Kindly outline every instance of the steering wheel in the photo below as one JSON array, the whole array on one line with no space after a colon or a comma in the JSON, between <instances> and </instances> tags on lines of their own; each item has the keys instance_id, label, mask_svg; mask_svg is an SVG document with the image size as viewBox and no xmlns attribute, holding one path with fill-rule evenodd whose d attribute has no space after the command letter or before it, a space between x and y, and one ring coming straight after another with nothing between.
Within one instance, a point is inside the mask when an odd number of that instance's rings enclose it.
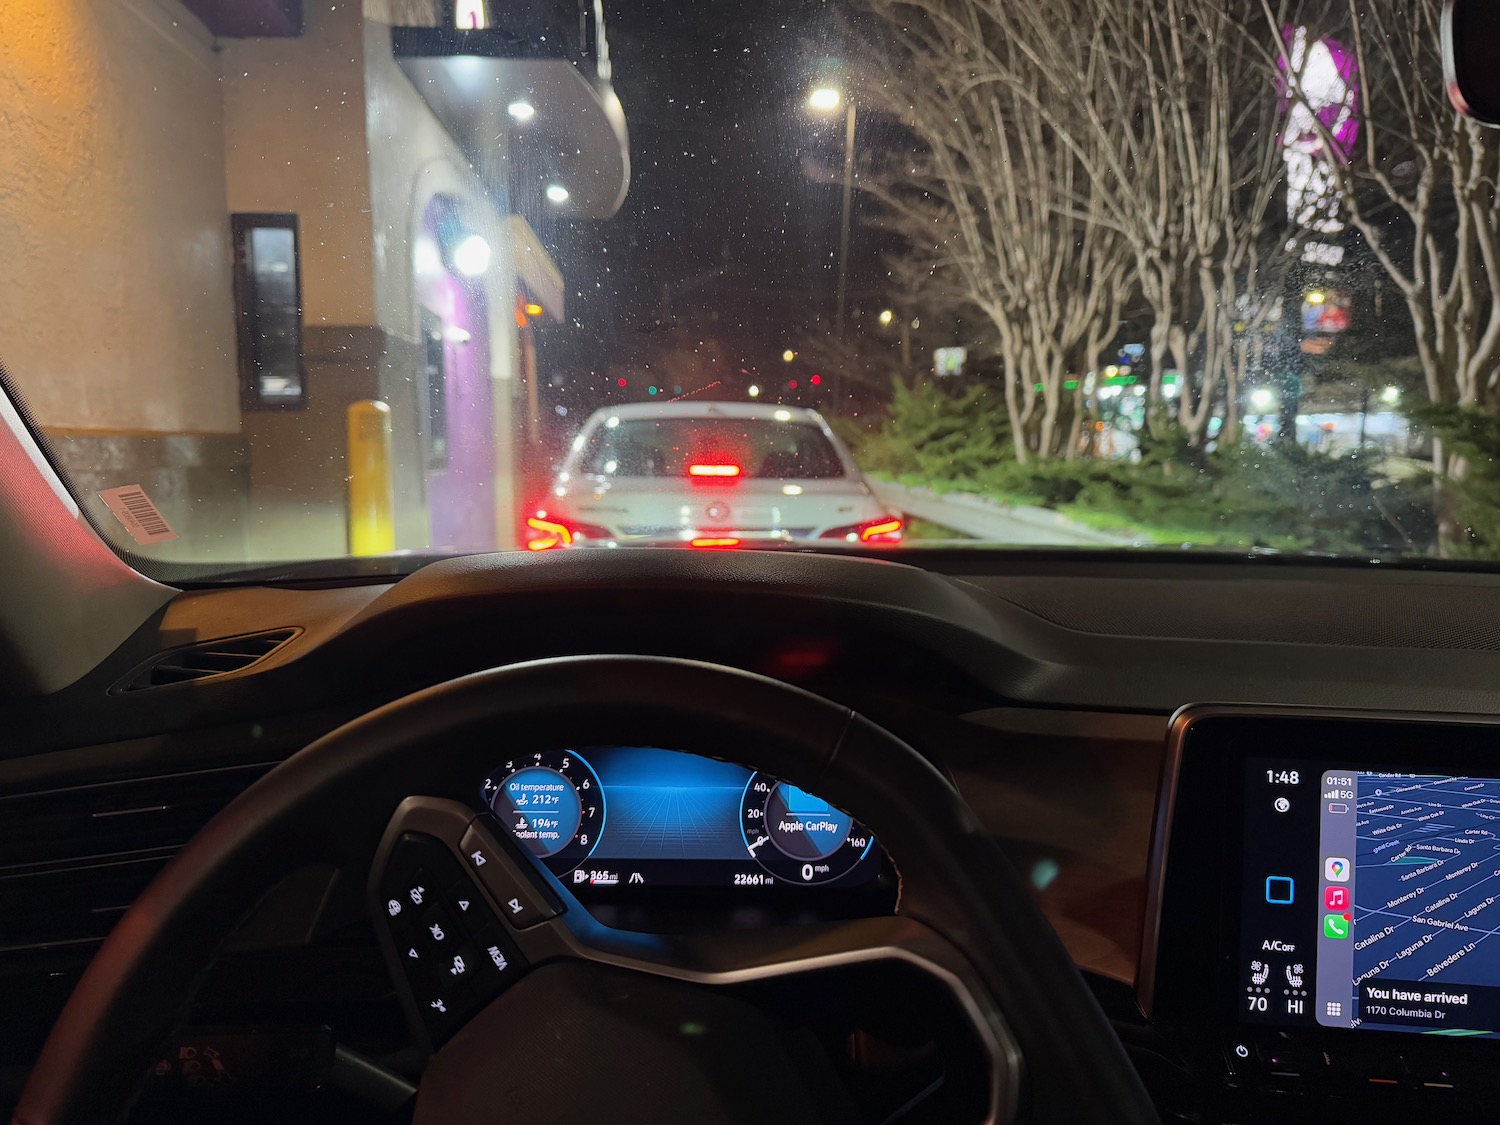
<instances>
[{"instance_id":1,"label":"steering wheel","mask_svg":"<svg viewBox=\"0 0 1500 1125\"><path fill-rule=\"evenodd\" d=\"M542 660L465 676L388 704L330 733L269 772L199 831L123 916L76 986L31 1073L14 1118L18 1125L90 1125L123 1117L216 952L258 900L285 875L314 862L374 880L401 839L447 840L455 860L462 836L479 830L490 868L481 880L504 917L500 886L516 889L515 911L498 932L529 952L534 969L480 1010L432 1058L417 1090L417 1124L524 1119L528 1106L564 1123L745 1121L762 1112L720 1067L664 1036L628 1031L643 1009L706 1012L723 1045L758 1051L769 1025L713 987L855 963L901 960L935 976L958 997L989 1057L989 1121L1125 1124L1158 1120L1125 1053L1073 964L998 847L944 776L910 746L844 707L774 680L716 665L666 658L595 656ZM471 793L505 746L530 750L604 744L661 746L706 755L772 774L847 810L876 835L899 875L899 903L893 917L677 938L622 933L598 924L483 828L451 795ZM607 1086L581 1081L568 1041L621 1056ZM816 1090L803 1098L789 1086L778 1102L783 1120L815 1121ZM544 1060L568 1055L570 1098L562 1098Z\"/></svg>"}]
</instances>

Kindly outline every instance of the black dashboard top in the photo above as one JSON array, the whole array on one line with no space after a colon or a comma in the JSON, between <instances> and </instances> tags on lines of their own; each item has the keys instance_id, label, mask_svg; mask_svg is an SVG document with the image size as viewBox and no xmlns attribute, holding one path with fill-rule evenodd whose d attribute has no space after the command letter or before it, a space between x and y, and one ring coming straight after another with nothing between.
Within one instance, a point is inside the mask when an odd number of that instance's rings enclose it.
<instances>
[{"instance_id":1,"label":"black dashboard top","mask_svg":"<svg viewBox=\"0 0 1500 1125\"><path fill-rule=\"evenodd\" d=\"M699 657L867 697L920 700L954 713L1005 705L1166 714L1191 701L1211 700L1486 713L1500 713L1500 578L1485 574L1214 562L1042 560L1020 555L911 552L899 561L770 552L641 551L468 556L435 563L394 584L201 590L179 594L96 671L54 696L11 699L3 756L14 756L224 723L259 721L387 699L453 675L536 656L622 651ZM189 684L111 695L109 689L151 656L178 646L279 627L302 633L251 670Z\"/></svg>"}]
</instances>

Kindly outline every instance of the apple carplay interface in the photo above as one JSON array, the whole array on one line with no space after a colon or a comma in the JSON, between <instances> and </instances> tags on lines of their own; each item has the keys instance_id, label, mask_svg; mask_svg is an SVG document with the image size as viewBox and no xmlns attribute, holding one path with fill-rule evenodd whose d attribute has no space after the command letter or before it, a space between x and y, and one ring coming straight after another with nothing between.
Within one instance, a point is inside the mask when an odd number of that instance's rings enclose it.
<instances>
[{"instance_id":1,"label":"apple carplay interface","mask_svg":"<svg viewBox=\"0 0 1500 1125\"><path fill-rule=\"evenodd\" d=\"M831 892L872 884L886 868L874 838L859 822L821 798L764 773L701 756L653 747L608 746L527 753L505 762L482 783L483 801L515 839L586 903L607 902L666 888L722 890L738 901L762 899L793 888L804 900L810 889Z\"/></svg>"},{"instance_id":2,"label":"apple carplay interface","mask_svg":"<svg viewBox=\"0 0 1500 1125\"><path fill-rule=\"evenodd\" d=\"M1500 1037L1500 854L1500 780L1484 777L1346 769L1254 759L1247 764L1244 856L1245 884L1235 1005L1242 1021L1411 1032L1454 1037Z\"/></svg>"}]
</instances>

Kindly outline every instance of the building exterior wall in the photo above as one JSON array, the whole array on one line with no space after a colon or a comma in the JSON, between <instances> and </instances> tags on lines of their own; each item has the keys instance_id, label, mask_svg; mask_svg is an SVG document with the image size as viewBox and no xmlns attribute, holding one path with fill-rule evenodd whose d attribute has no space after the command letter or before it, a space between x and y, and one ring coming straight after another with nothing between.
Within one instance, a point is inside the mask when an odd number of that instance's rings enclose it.
<instances>
[{"instance_id":1,"label":"building exterior wall","mask_svg":"<svg viewBox=\"0 0 1500 1125\"><path fill-rule=\"evenodd\" d=\"M451 546L476 550L516 544L518 373L514 230L474 169L392 58L389 25L367 17L359 2L307 4L301 37L218 40L176 0L3 0L5 31L0 36L0 264L0 350L91 511L111 534L121 530L92 493L115 485L142 484L179 532L179 540L142 549L145 556L188 561L330 557L347 552L345 413L352 400L380 397L392 408L398 547ZM243 412L240 403L229 215L236 212L288 212L298 216L306 402L301 408ZM439 199L489 242L492 263L481 279L464 279L463 325L449 302L456 350L466 332L475 344L452 358L450 421L461 438L446 470L428 465L423 443L421 310L443 289L417 268L427 217ZM416 22L436 18L431 0L366 0L389 17ZM503 139L484 158L489 183L503 182ZM503 138L505 106L494 104L492 132ZM433 502L468 511L433 519Z\"/></svg>"},{"instance_id":2,"label":"building exterior wall","mask_svg":"<svg viewBox=\"0 0 1500 1125\"><path fill-rule=\"evenodd\" d=\"M375 248L374 275L377 322L392 339L417 344L423 295L434 289L416 274L417 246L431 202L442 196L455 202L469 227L487 239L493 253L483 286L487 317L485 360L491 384L487 398L493 421L488 472L500 475L488 493L497 540L490 543L437 544L473 548L515 545L517 522L512 474L516 443L511 411L518 386L516 332L511 312L515 298L514 266L505 221L467 159L394 62L389 27L368 13L386 7L368 0L365 27L366 100L370 196ZM416 364L390 363L382 374L383 396L391 406L396 437L398 547L430 542L429 503L434 482L439 497L449 495L451 483L429 481L423 465ZM503 138L506 128L498 121L490 134ZM492 111L503 116L504 106L494 106Z\"/></svg>"},{"instance_id":3,"label":"building exterior wall","mask_svg":"<svg viewBox=\"0 0 1500 1125\"><path fill-rule=\"evenodd\" d=\"M251 551L261 560L335 557L347 552L345 411L354 400L379 397L378 372L387 345L375 322L369 183L364 141L364 72L362 18L357 4L305 4L302 37L223 40L225 160L228 212L290 212L298 217L303 310L303 363L307 398L300 408L246 411L243 422L250 457Z\"/></svg>"},{"instance_id":4,"label":"building exterior wall","mask_svg":"<svg viewBox=\"0 0 1500 1125\"><path fill-rule=\"evenodd\" d=\"M0 352L44 427L121 434L234 434L239 426L229 238L225 213L223 128L218 63L208 31L177 4L159 0L6 0L0 46L0 114L6 129L0 149L0 260L8 275L0 284Z\"/></svg>"}]
</instances>

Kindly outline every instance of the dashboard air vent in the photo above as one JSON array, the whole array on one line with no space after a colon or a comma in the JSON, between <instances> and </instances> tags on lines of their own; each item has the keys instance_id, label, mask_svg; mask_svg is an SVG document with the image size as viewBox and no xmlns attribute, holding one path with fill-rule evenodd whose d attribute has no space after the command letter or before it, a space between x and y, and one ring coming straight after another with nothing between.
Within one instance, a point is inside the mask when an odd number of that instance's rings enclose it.
<instances>
[{"instance_id":1,"label":"dashboard air vent","mask_svg":"<svg viewBox=\"0 0 1500 1125\"><path fill-rule=\"evenodd\" d=\"M160 655L139 669L113 690L118 691L131 691L205 679L243 670L268 656L298 634L299 629L281 629L216 640L172 650Z\"/></svg>"},{"instance_id":2,"label":"dashboard air vent","mask_svg":"<svg viewBox=\"0 0 1500 1125\"><path fill-rule=\"evenodd\" d=\"M56 790L0 796L0 975L11 957L27 950L89 948L100 941L155 874L196 831L230 801L272 767L266 762L170 775L86 785Z\"/></svg>"}]
</instances>

